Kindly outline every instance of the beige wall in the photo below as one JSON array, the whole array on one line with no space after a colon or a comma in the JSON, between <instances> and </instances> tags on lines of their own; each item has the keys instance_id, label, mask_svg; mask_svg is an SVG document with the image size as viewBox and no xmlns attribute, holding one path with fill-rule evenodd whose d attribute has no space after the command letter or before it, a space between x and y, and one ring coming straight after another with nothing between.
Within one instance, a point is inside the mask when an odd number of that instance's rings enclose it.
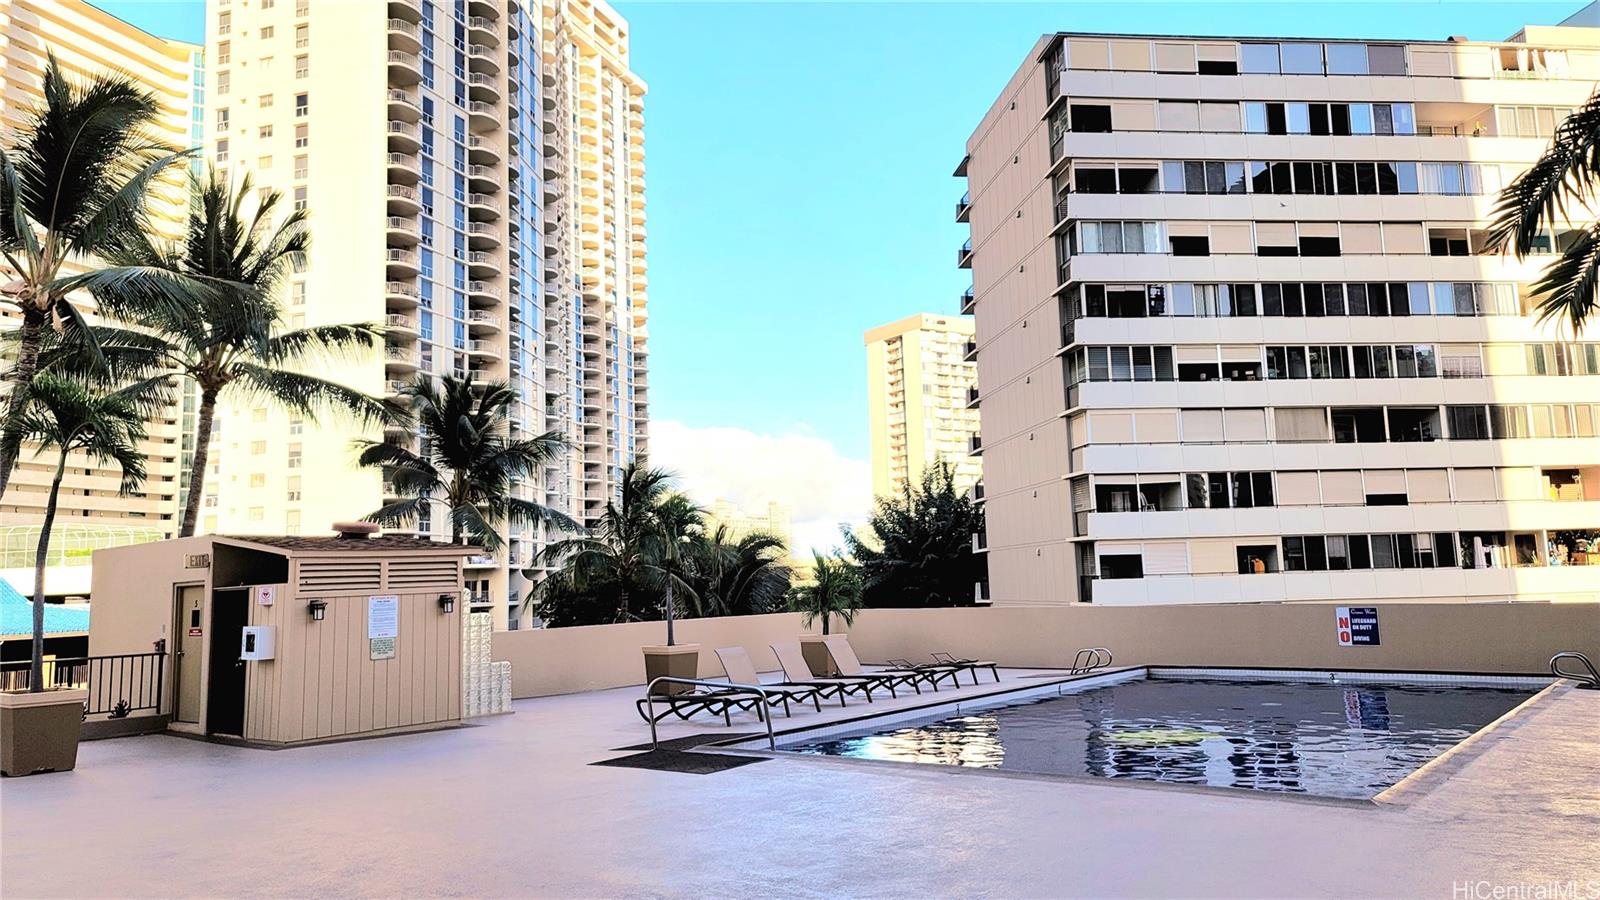
<instances>
[{"instance_id":1,"label":"beige wall","mask_svg":"<svg viewBox=\"0 0 1600 900\"><path fill-rule=\"evenodd\" d=\"M660 621L493 633L493 659L512 661L513 697L520 698L603 689L644 683L644 670L641 646L664 643L664 625ZM798 613L683 620L674 624L677 643L701 643L699 676L714 679L725 675L713 651L720 647L743 646L761 672L779 669L769 645L775 641L794 640L804 632Z\"/></svg>"},{"instance_id":2,"label":"beige wall","mask_svg":"<svg viewBox=\"0 0 1600 900\"><path fill-rule=\"evenodd\" d=\"M1401 671L1542 674L1555 651L1573 649L1600 656L1600 603L1515 603L1378 603L1381 644L1376 647L1338 647L1335 634L1335 604L1218 604L1175 607L1017 607L863 611L848 634L861 659L875 663L896 657L925 660L936 649L1013 666L1067 667L1080 646L1110 647L1118 664ZM641 646L662 640L662 624L654 622L495 633L493 658L513 662L513 697L521 698L643 684ZM779 668L767 645L802 634L798 614L687 620L678 624L679 641L701 643L700 676L714 678L724 675L713 651L720 646L743 645L762 672Z\"/></svg>"}]
</instances>

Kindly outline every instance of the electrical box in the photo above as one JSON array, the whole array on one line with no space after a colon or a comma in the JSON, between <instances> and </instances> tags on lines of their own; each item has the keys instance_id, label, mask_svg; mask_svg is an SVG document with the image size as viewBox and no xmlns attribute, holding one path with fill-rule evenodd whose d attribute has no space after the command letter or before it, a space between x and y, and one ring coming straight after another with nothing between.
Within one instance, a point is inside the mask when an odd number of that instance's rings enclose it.
<instances>
[{"instance_id":1,"label":"electrical box","mask_svg":"<svg viewBox=\"0 0 1600 900\"><path fill-rule=\"evenodd\" d=\"M240 659L258 661L275 659L275 626L247 626L242 629Z\"/></svg>"}]
</instances>

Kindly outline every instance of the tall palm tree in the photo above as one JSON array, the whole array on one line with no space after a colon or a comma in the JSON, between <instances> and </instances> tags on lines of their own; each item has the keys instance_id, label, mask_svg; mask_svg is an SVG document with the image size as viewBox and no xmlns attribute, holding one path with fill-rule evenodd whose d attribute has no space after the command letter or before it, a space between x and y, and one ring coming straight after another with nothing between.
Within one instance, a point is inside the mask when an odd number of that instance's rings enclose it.
<instances>
[{"instance_id":1,"label":"tall palm tree","mask_svg":"<svg viewBox=\"0 0 1600 900\"><path fill-rule=\"evenodd\" d=\"M829 635L829 619L836 614L846 626L852 625L856 614L862 606L862 588L860 574L856 567L846 559L827 556L815 550L813 582L794 589L793 608L802 613L803 627L810 627L814 620L821 618L821 634Z\"/></svg>"},{"instance_id":2,"label":"tall palm tree","mask_svg":"<svg viewBox=\"0 0 1600 900\"><path fill-rule=\"evenodd\" d=\"M697 549L691 581L700 600L703 613L718 615L741 615L777 611L790 587L791 573L782 560L788 548L781 538L758 532L734 539L726 524L719 524L706 535Z\"/></svg>"},{"instance_id":3,"label":"tall palm tree","mask_svg":"<svg viewBox=\"0 0 1600 900\"><path fill-rule=\"evenodd\" d=\"M649 598L662 582L663 568L660 562L667 536L673 527L662 528L661 508L672 496L671 473L636 459L623 469L618 495L583 535L549 543L539 557L541 562L561 567L540 585L541 594L560 603L578 604L603 593L608 607L604 614L617 623L640 619L631 604L641 596ZM669 510L667 515L681 523L688 510L680 506Z\"/></svg>"},{"instance_id":4,"label":"tall palm tree","mask_svg":"<svg viewBox=\"0 0 1600 900\"><path fill-rule=\"evenodd\" d=\"M282 196L274 190L257 195L247 176L235 191L216 176L192 183L193 196L183 243L170 246L144 231L126 235L111 255L118 262L205 279L213 288L180 307L151 309L135 327L90 327L112 377L144 377L161 372L179 372L198 388L199 404L188 491L179 536L193 535L198 519L217 404L223 397L250 398L273 404L313 421L322 413L338 414L364 425L401 419L399 411L353 388L306 373L305 369L361 354L383 344L381 330L367 324L331 324L282 331L278 294L288 274L310 245L304 212L294 211L273 224ZM91 375L95 367L82 342L59 341L41 356L45 366Z\"/></svg>"},{"instance_id":5,"label":"tall palm tree","mask_svg":"<svg viewBox=\"0 0 1600 900\"><path fill-rule=\"evenodd\" d=\"M30 385L31 399L6 439L7 449L18 453L21 442L31 442L40 454L55 449L58 462L49 492L36 554L32 614L32 649L29 691L43 691L44 605L44 573L59 495L68 460L73 453L81 453L100 466L115 463L121 471L120 492L125 494L138 488L145 478L145 456L138 444L146 437L145 424L150 414L169 398L167 379L157 378L103 393L89 385L51 373L39 373Z\"/></svg>"},{"instance_id":6,"label":"tall palm tree","mask_svg":"<svg viewBox=\"0 0 1600 900\"><path fill-rule=\"evenodd\" d=\"M1490 245L1499 251L1511 250L1520 260L1532 250L1539 235L1570 221L1569 208L1581 219L1589 217L1600 202L1600 93L1595 94L1557 128L1551 144L1540 159L1503 190L1488 235ZM1578 333L1596 311L1596 287L1600 280L1600 222L1578 228L1568 246L1555 248L1561 253L1533 286L1533 293L1540 299L1541 320L1564 318Z\"/></svg>"},{"instance_id":7,"label":"tall palm tree","mask_svg":"<svg viewBox=\"0 0 1600 900\"><path fill-rule=\"evenodd\" d=\"M504 544L498 526L543 523L562 530L574 530L578 525L565 515L534 502L511 496L512 489L558 455L565 442L553 431L525 440L508 437L509 407L517 396L504 382L475 383L470 379L445 375L435 384L424 375L401 391L409 403L423 445L420 453L389 442L359 440L361 466L384 468L399 499L367 515L367 519L388 525L413 524L432 503L442 503L448 510L453 544L471 543L493 553Z\"/></svg>"},{"instance_id":8,"label":"tall palm tree","mask_svg":"<svg viewBox=\"0 0 1600 900\"><path fill-rule=\"evenodd\" d=\"M122 234L146 230L146 195L150 184L187 153L177 153L150 137L147 130L160 114L156 98L125 75L99 75L78 83L68 79L52 53L48 59L41 86L44 101L0 147L0 250L7 270L0 277L0 300L20 310L15 362L6 378L11 390L6 403L5 432L13 435L27 402L44 336L51 330L85 339L83 312L74 299L92 293L101 310L123 316L179 307L203 287L166 270L134 265L106 265L101 261ZM0 454L0 496L5 492L18 454L19 442L5 439Z\"/></svg>"}]
</instances>

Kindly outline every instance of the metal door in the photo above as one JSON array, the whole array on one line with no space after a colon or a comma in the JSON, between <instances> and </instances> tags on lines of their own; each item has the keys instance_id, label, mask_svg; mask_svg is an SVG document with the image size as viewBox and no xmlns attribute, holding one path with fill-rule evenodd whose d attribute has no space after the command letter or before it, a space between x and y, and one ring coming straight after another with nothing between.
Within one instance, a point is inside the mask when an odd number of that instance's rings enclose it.
<instances>
[{"instance_id":1,"label":"metal door","mask_svg":"<svg viewBox=\"0 0 1600 900\"><path fill-rule=\"evenodd\" d=\"M173 721L198 724L201 707L201 679L204 618L203 611L204 585L179 585L175 598L174 657L175 702L173 709Z\"/></svg>"}]
</instances>

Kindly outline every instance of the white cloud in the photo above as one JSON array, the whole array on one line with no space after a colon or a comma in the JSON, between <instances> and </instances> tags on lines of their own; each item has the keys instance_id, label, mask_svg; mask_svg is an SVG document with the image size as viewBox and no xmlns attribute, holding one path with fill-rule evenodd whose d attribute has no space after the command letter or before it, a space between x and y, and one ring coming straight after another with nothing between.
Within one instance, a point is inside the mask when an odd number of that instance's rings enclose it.
<instances>
[{"instance_id":1,"label":"white cloud","mask_svg":"<svg viewBox=\"0 0 1600 900\"><path fill-rule=\"evenodd\" d=\"M650 425L650 463L678 473L680 487L698 503L709 504L720 497L755 512L774 500L789 507L793 518L794 546L791 552L798 557L809 557L811 549L828 550L840 544L839 525L845 523L853 526L864 521L872 505L869 462L844 456L827 440L804 431L781 435L761 434L735 427L692 427L676 421L653 420Z\"/></svg>"}]
</instances>

